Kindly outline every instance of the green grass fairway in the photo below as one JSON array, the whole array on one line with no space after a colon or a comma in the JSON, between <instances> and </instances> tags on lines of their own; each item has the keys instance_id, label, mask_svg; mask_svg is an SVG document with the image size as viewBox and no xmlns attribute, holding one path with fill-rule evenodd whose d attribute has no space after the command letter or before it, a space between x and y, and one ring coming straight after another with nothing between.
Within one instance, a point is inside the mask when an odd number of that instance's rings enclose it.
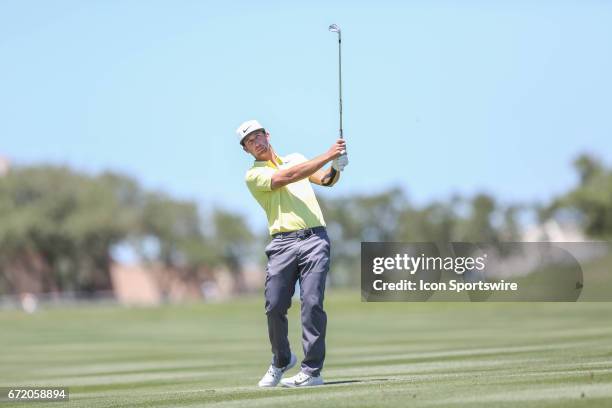
<instances>
[{"instance_id":1,"label":"green grass fairway","mask_svg":"<svg viewBox=\"0 0 612 408\"><path fill-rule=\"evenodd\" d=\"M323 375L328 385L310 389L257 389L256 384L267 368L270 358L262 296L217 304L199 304L141 308L123 308L116 306L96 306L43 310L33 315L16 312L0 312L0 386L70 386L70 403L0 403L2 407L16 406L55 407L170 407L193 406L230 407L419 407L612 407L612 303L360 303L360 293L329 291L326 301L328 316L328 355ZM294 302L290 315L290 334L294 350L301 357L299 302Z\"/></svg>"}]
</instances>

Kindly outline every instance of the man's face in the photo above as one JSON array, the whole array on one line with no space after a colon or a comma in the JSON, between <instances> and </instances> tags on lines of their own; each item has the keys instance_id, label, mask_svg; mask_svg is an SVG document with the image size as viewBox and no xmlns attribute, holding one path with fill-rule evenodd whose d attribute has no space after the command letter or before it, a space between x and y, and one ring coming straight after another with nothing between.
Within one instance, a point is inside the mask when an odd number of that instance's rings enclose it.
<instances>
[{"instance_id":1,"label":"man's face","mask_svg":"<svg viewBox=\"0 0 612 408\"><path fill-rule=\"evenodd\" d=\"M269 136L263 129L252 132L243 140L243 146L244 150L254 156L256 160L263 160L267 158L270 147L269 142Z\"/></svg>"}]
</instances>

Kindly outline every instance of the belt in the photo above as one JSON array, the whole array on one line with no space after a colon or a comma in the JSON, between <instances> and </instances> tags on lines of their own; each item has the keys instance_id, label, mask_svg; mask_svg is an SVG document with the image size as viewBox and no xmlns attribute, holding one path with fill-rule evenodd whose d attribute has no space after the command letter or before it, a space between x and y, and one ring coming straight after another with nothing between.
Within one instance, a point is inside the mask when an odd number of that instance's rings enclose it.
<instances>
[{"instance_id":1,"label":"belt","mask_svg":"<svg viewBox=\"0 0 612 408\"><path fill-rule=\"evenodd\" d=\"M309 236L317 233L326 231L325 227L321 226L311 228L303 229L295 231L284 232L280 232L272 235L273 238L305 238Z\"/></svg>"}]
</instances>

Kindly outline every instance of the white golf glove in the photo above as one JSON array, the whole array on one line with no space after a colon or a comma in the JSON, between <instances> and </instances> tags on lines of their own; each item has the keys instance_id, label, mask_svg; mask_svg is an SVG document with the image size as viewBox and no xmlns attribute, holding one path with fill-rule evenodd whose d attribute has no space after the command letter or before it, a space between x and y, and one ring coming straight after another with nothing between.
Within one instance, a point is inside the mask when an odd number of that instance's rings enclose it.
<instances>
[{"instance_id":1,"label":"white golf glove","mask_svg":"<svg viewBox=\"0 0 612 408\"><path fill-rule=\"evenodd\" d=\"M348 157L349 156L345 153L332 161L332 167L336 170L342 172L349 162Z\"/></svg>"}]
</instances>

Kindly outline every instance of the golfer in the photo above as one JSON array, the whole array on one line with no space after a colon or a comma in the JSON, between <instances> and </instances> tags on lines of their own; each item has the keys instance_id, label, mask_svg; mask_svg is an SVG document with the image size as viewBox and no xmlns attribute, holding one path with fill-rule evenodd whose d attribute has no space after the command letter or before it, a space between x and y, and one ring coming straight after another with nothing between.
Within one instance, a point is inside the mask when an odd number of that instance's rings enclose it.
<instances>
[{"instance_id":1,"label":"golfer","mask_svg":"<svg viewBox=\"0 0 612 408\"><path fill-rule=\"evenodd\" d=\"M269 232L272 238L265 251L268 258L265 286L265 308L267 316L268 330L273 355L272 362L267 372L259 382L259 387L275 387L279 382L286 387L299 387L323 385L321 373L325 357L325 340L327 317L323 307L325 283L330 264L330 244L322 213L310 183L331 187L338 181L341 172L348 163L344 139L338 139L327 152L310 160L297 153L284 156L277 155L270 143L270 135L258 121L250 120L242 124L236 131L243 149L254 157L255 163L246 173L245 180L250 192L267 214ZM301 371L296 375L281 381L281 376L296 364L297 358L289 346L287 313L298 279L300 284L303 359L301 363ZM321 169L329 162L333 163L327 170Z\"/></svg>"}]
</instances>

